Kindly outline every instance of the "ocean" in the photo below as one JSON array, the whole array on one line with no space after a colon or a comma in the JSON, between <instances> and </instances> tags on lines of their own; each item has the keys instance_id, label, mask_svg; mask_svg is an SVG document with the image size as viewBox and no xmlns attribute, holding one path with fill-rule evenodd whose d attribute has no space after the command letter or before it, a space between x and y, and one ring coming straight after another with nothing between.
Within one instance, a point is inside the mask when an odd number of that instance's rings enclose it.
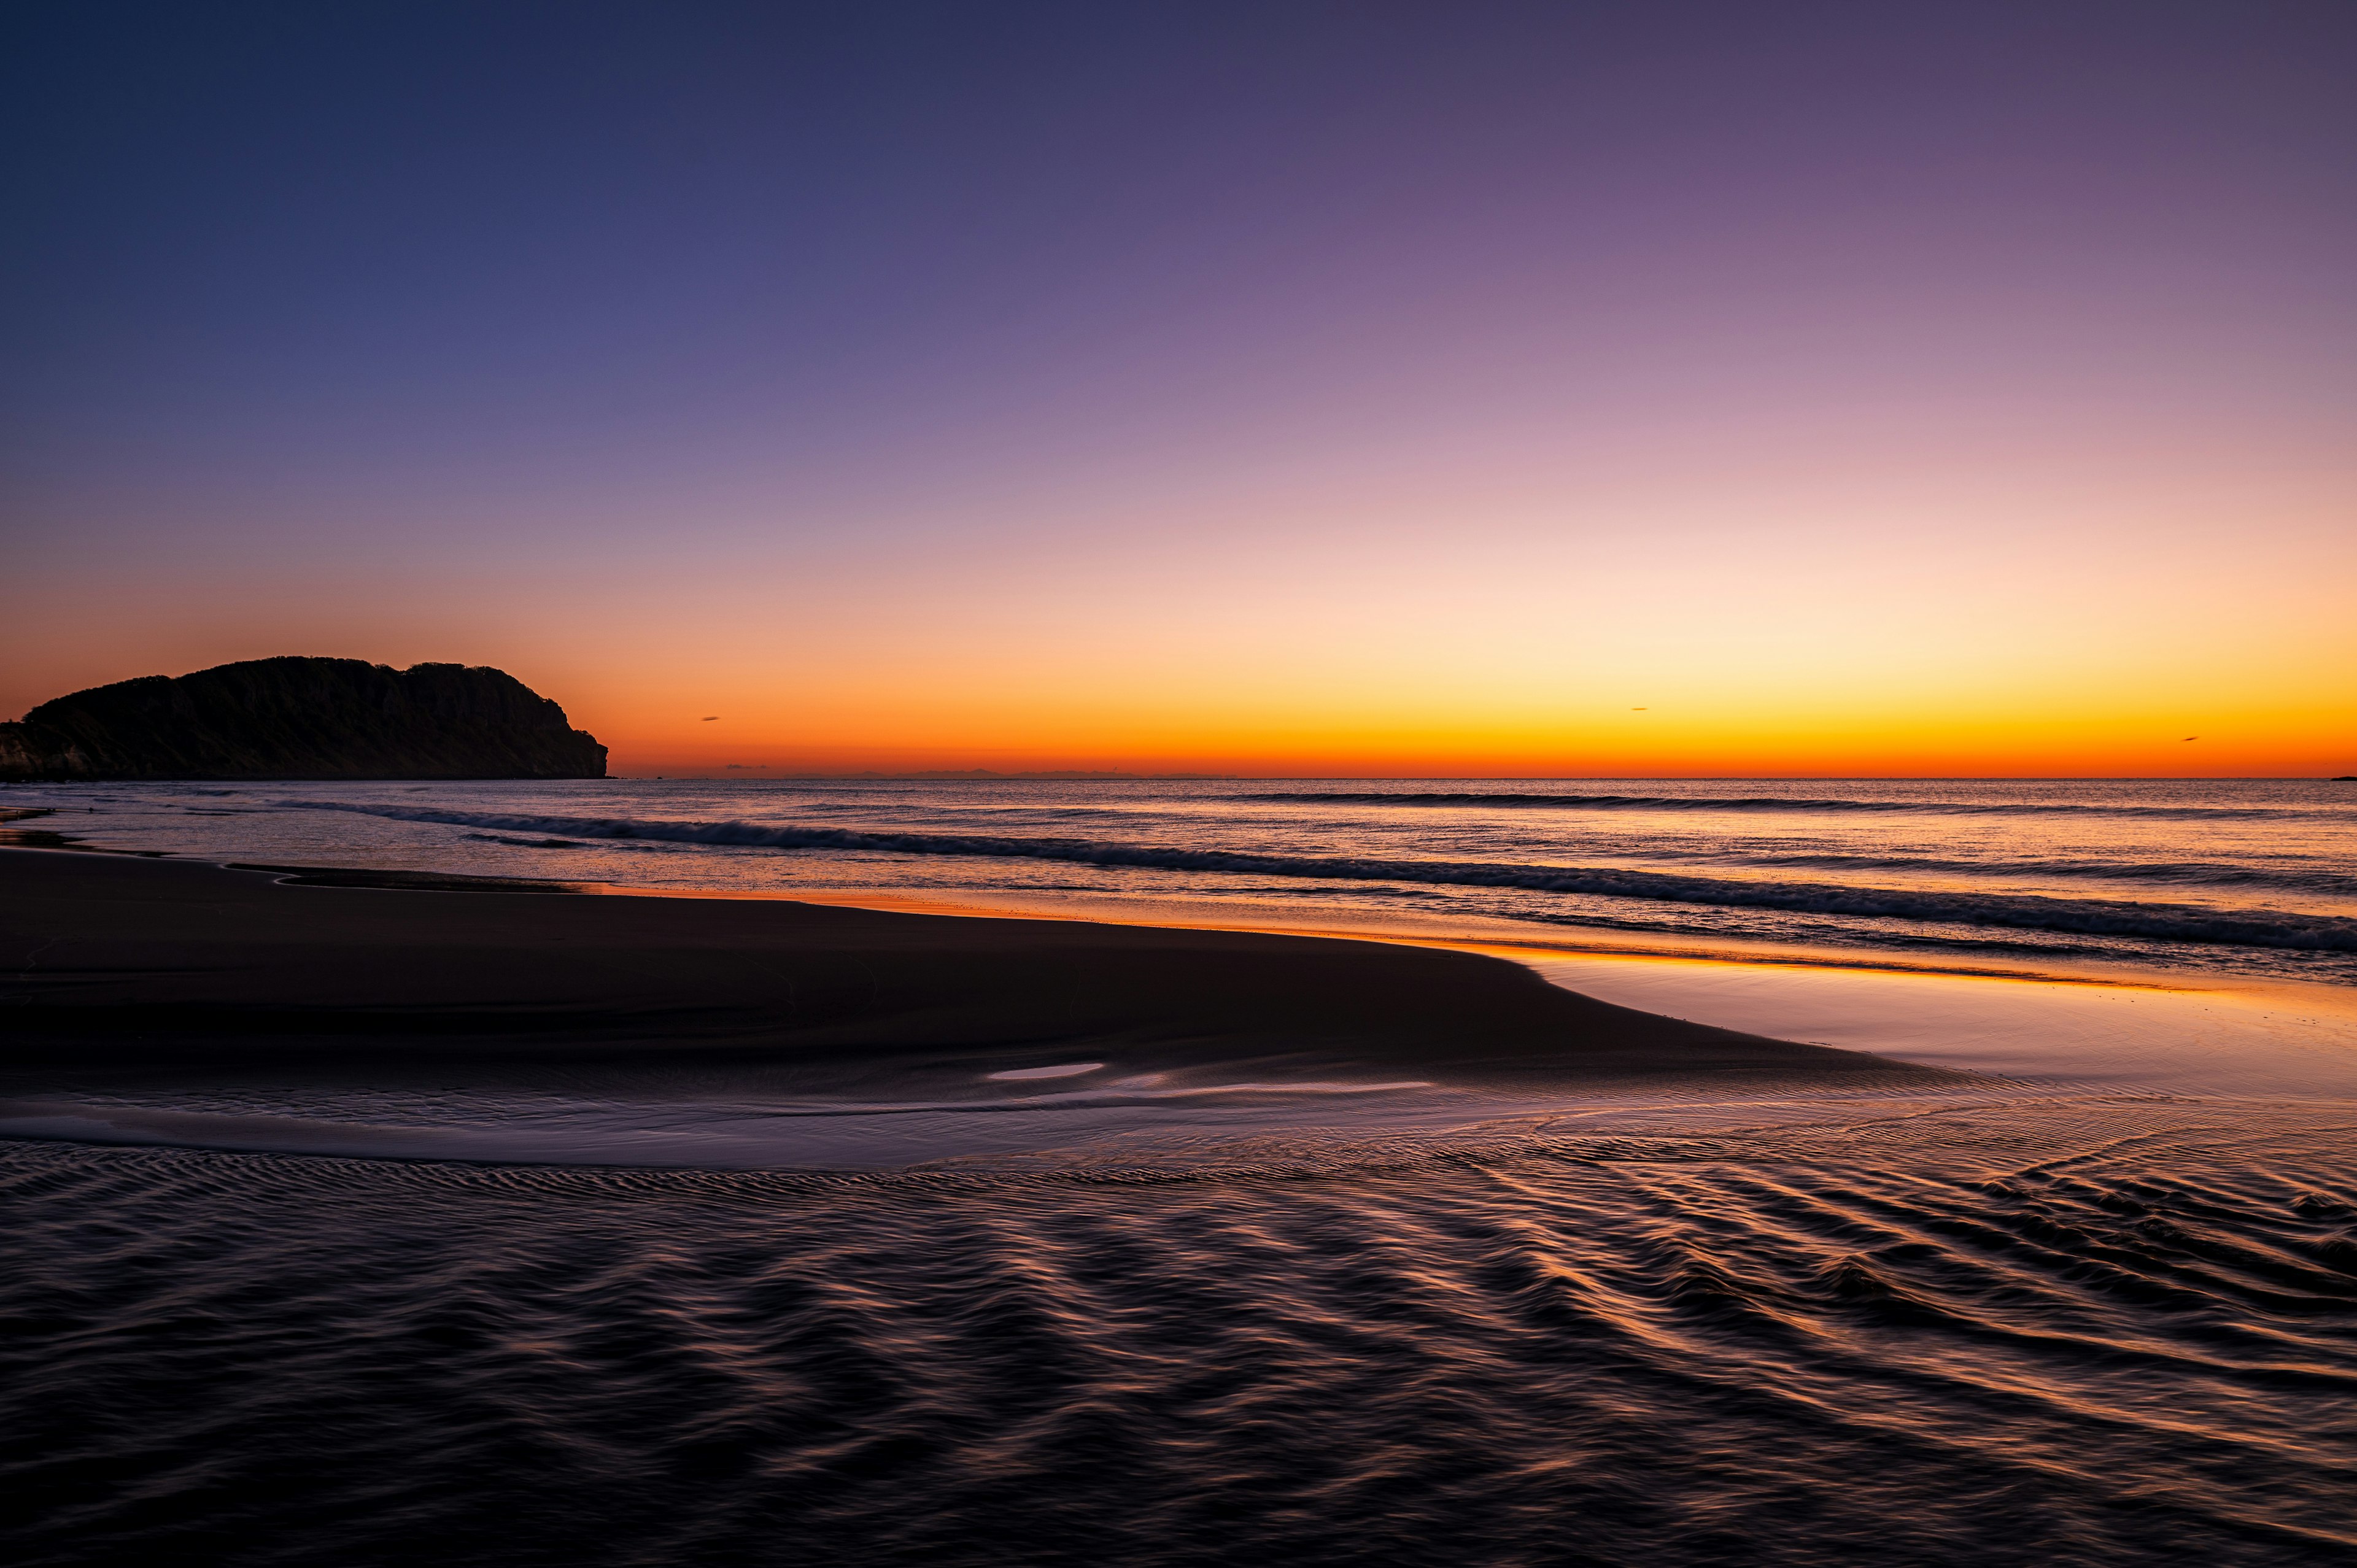
<instances>
[{"instance_id":1,"label":"ocean","mask_svg":"<svg viewBox=\"0 0 2357 1568\"><path fill-rule=\"evenodd\" d=\"M1561 984L1637 1007L1968 1073L1934 1088L1685 1085L1474 1103L1403 1082L1116 1103L1076 1090L1122 1064L1082 1061L963 1107L767 1105L691 1094L642 1104L563 1080L509 1090L237 1085L120 1095L0 1139L0 1537L16 1563L1495 1564L2340 1563L2357 1553L2357 786L2313 781L613 781L20 787L0 792L20 841L239 862L544 879L612 888L1361 934L1511 954Z\"/></svg>"},{"instance_id":2,"label":"ocean","mask_svg":"<svg viewBox=\"0 0 2357 1568\"><path fill-rule=\"evenodd\" d=\"M38 825L106 846L284 864L386 866L594 882L642 890L896 897L1005 910L1534 940L1590 949L1630 945L1742 957L1781 947L2034 969L2088 965L2357 983L2357 784L2322 780L611 780L462 783L21 786L0 792L0 808L55 810Z\"/></svg>"}]
</instances>

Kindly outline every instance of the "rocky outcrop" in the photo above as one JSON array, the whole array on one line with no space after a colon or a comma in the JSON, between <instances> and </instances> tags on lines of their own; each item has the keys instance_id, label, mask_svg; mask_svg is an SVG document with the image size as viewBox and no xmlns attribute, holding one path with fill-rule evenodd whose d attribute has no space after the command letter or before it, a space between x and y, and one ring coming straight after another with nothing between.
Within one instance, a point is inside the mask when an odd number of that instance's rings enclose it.
<instances>
[{"instance_id":1,"label":"rocky outcrop","mask_svg":"<svg viewBox=\"0 0 2357 1568\"><path fill-rule=\"evenodd\" d=\"M586 732L571 728L562 708L498 669L429 662L401 671L359 660L287 657L232 663L178 677L145 677L80 692L42 704L16 724L0 724L0 779L603 778L607 749Z\"/></svg>"}]
</instances>

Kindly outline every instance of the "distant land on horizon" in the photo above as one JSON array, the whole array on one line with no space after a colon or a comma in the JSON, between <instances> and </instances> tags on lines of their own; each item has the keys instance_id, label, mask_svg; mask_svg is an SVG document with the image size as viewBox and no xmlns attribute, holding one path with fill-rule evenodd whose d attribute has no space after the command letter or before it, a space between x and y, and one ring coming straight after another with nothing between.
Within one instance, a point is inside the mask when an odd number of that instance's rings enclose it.
<instances>
[{"instance_id":1,"label":"distant land on horizon","mask_svg":"<svg viewBox=\"0 0 2357 1568\"><path fill-rule=\"evenodd\" d=\"M563 708L498 669L425 662L403 671L361 660L292 656L228 663L178 677L149 676L76 692L33 708L21 722L0 724L0 779L592 779L606 777L607 748L586 732L571 727Z\"/></svg>"}]
</instances>

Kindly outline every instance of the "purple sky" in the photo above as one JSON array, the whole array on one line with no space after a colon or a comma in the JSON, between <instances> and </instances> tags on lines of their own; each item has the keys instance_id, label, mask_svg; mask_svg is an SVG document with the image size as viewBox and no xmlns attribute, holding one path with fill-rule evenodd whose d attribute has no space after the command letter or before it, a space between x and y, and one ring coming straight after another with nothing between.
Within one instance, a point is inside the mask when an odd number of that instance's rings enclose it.
<instances>
[{"instance_id":1,"label":"purple sky","mask_svg":"<svg viewBox=\"0 0 2357 1568\"><path fill-rule=\"evenodd\" d=\"M2357 8L2139 5L1117 6L80 5L19 8L1 55L9 375L0 388L8 581L0 590L0 710L93 682L273 651L485 659L561 682L652 756L668 711L826 674L877 726L780 702L772 740L959 746L953 645L990 650L996 726L1044 756L1085 749L1109 642L1159 726L1106 734L1097 755L1211 752L1217 709L1351 714L1361 750L1437 734L1452 689L1514 692L1483 733L1519 735L1655 677L1715 714L1764 700L1708 670L1765 658L1794 714L1823 694L1869 733L1894 693L1841 669L1891 659L1993 712L2031 699L2019 671L1974 685L1971 627L1996 619L2083 704L2118 706L2169 645L2306 694L2251 724L2279 736L2333 729L2334 602L2352 602L2351 410L2357 405ZM1729 630L1683 664L1644 629L1684 613ZM2074 619L2134 645L2129 672L2078 657ZM1841 642L1842 608L1901 645L1867 657ZM1532 632L1636 602L1609 634ZM1779 601L1825 623L1813 641L1777 631Z\"/></svg>"}]
</instances>

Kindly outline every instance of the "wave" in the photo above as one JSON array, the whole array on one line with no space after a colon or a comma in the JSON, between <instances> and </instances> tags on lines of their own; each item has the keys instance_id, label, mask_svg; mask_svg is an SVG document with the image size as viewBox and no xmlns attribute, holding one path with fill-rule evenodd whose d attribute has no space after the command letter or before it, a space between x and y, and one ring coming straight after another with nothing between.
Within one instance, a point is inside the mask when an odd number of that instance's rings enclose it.
<instances>
[{"instance_id":1,"label":"wave","mask_svg":"<svg viewBox=\"0 0 2357 1568\"><path fill-rule=\"evenodd\" d=\"M1774 870L1803 869L1840 872L1891 872L1982 878L2030 877L2073 881L2154 883L2178 886L2277 889L2313 896L2357 897L2357 875L2318 869L2254 866L2196 861L2121 861L2050 858L1966 860L1924 856L1804 854L1742 855L1740 865ZM1733 857L1719 852L1662 850L1661 856L1724 862Z\"/></svg>"},{"instance_id":2,"label":"wave","mask_svg":"<svg viewBox=\"0 0 2357 1568\"><path fill-rule=\"evenodd\" d=\"M397 820L557 835L581 840L636 840L725 846L1027 859L1119 868L1141 868L1328 880L1501 888L1874 918L1890 918L2246 947L2357 952L2357 919L2259 908L2227 911L2196 906L1960 891L1881 888L1797 882L1760 882L1611 868L1284 854L1052 838L1017 838L769 825L735 821L711 822L508 814L322 801L285 800L285 808L344 811Z\"/></svg>"},{"instance_id":3,"label":"wave","mask_svg":"<svg viewBox=\"0 0 2357 1568\"><path fill-rule=\"evenodd\" d=\"M1832 798L1534 793L1512 791L1446 792L1334 791L1275 791L1228 797L1255 802L1304 802L1393 806L1615 811L1675 811L1758 812L1857 812L1990 816L2046 815L2088 815L2190 820L2301 818L2312 813L2286 808L2104 805L2071 803L1874 800Z\"/></svg>"}]
</instances>

